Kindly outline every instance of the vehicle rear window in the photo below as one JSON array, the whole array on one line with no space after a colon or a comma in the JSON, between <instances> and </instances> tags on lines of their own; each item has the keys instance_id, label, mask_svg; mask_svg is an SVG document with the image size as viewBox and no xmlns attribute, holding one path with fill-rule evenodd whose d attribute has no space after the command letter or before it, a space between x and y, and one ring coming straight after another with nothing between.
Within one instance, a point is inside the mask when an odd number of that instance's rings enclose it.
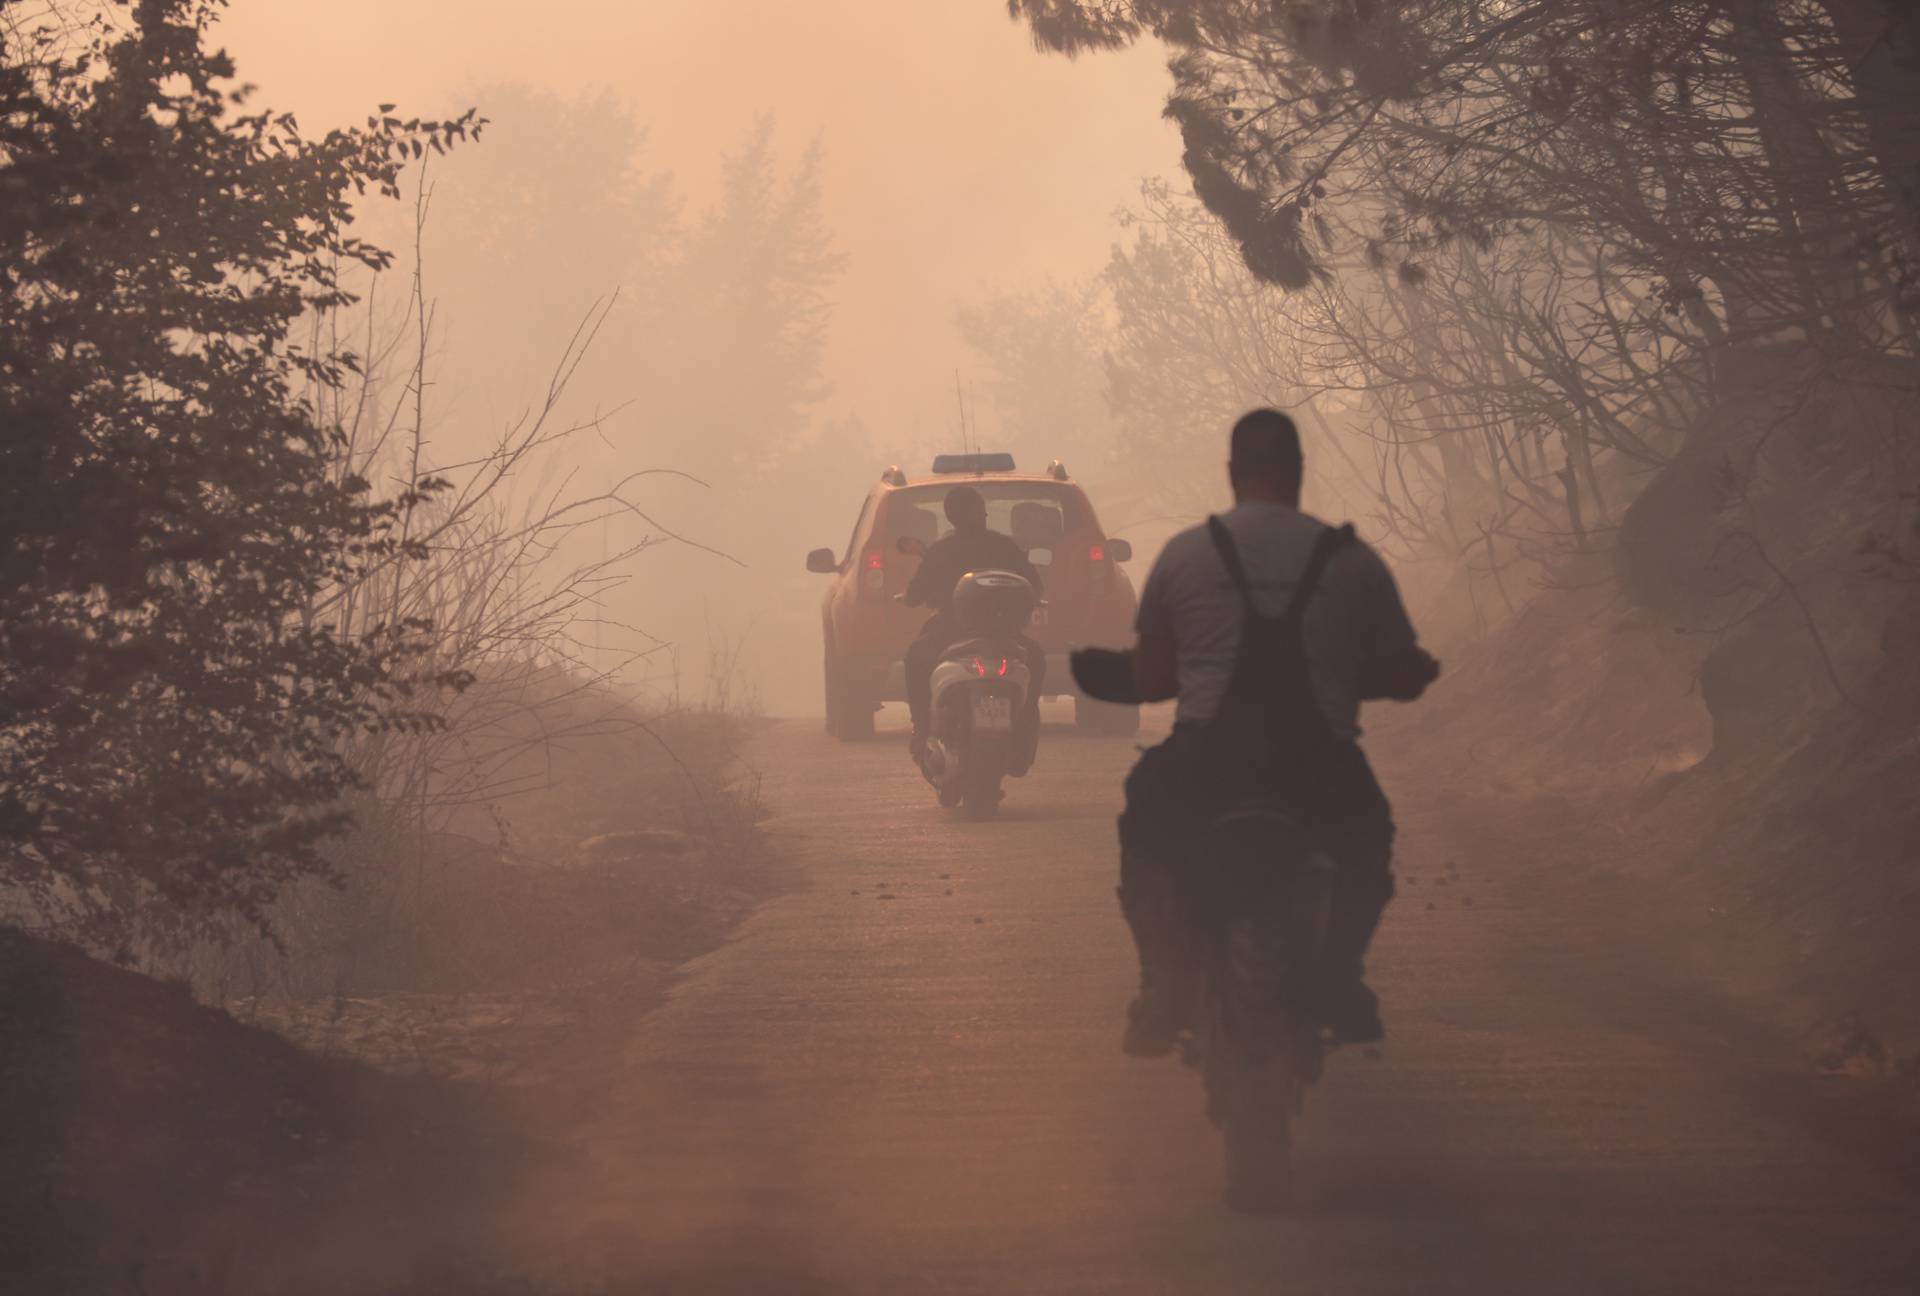
<instances>
[{"instance_id":1,"label":"vehicle rear window","mask_svg":"<svg viewBox=\"0 0 1920 1296\"><path fill-rule=\"evenodd\" d=\"M1077 492L1051 483L974 481L962 483L932 484L895 491L888 501L887 528L893 537L910 534L930 544L952 531L943 509L946 493L956 485L965 484L978 490L986 500L989 528L1009 535L1028 549L1049 547L1058 543L1078 522Z\"/></svg>"}]
</instances>

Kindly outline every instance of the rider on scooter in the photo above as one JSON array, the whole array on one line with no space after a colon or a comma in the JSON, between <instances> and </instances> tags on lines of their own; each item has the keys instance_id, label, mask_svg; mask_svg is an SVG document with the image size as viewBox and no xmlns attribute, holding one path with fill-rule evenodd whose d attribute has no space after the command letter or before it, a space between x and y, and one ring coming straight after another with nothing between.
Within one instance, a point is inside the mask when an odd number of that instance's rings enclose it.
<instances>
[{"instance_id":1,"label":"rider on scooter","mask_svg":"<svg viewBox=\"0 0 1920 1296\"><path fill-rule=\"evenodd\" d=\"M1126 781L1126 807L1120 819L1121 905L1140 955L1141 990L1131 1007L1123 1048L1133 1056L1165 1056L1187 1026L1197 972L1181 918L1183 859L1226 784L1248 766L1228 744L1261 727L1289 730L1253 734L1275 771L1273 791L1300 816L1338 866L1318 1012L1335 1041L1366 1042L1383 1037L1375 996L1363 982L1364 953L1394 887L1390 865L1393 828L1388 805L1357 743L1359 702L1366 698L1415 699L1438 674L1438 663L1420 649L1387 566L1346 527L1332 528L1299 510L1303 460L1297 429L1284 413L1259 409L1243 417L1232 430L1229 472L1236 506L1224 516L1175 536L1162 552L1140 596L1136 647L1130 654L1076 653L1075 672L1084 690L1117 701L1179 700L1175 726L1168 740L1144 754ZM1272 660L1242 660L1243 627L1251 641L1257 622L1263 644L1282 643Z\"/></svg>"},{"instance_id":2,"label":"rider on scooter","mask_svg":"<svg viewBox=\"0 0 1920 1296\"><path fill-rule=\"evenodd\" d=\"M986 498L972 486L957 486L947 492L942 505L953 530L927 549L901 600L909 606L931 606L935 611L905 653L906 688L913 727L911 753L917 764L925 753L930 725L931 677L942 653L961 636L950 611L956 585L968 572L1005 571L1023 577L1033 588L1035 599L1042 596L1042 582L1027 553L1012 537L988 528ZM1039 725L1038 705L1045 672L1045 654L1038 644L1023 635L1019 641L1027 657L1031 680L1027 711L1019 718L1030 758L1031 740Z\"/></svg>"}]
</instances>

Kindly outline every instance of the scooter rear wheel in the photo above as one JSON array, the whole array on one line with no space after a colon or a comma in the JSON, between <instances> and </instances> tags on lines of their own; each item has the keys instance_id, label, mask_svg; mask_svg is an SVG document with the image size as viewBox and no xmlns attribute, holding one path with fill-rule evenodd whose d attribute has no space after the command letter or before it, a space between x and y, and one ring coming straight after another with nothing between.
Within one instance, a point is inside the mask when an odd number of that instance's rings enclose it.
<instances>
[{"instance_id":1,"label":"scooter rear wheel","mask_svg":"<svg viewBox=\"0 0 1920 1296\"><path fill-rule=\"evenodd\" d=\"M987 820L996 816L1004 794L1001 789L1005 763L1004 753L977 749L970 756L969 763L962 773L960 806L963 816L972 820Z\"/></svg>"},{"instance_id":2,"label":"scooter rear wheel","mask_svg":"<svg viewBox=\"0 0 1920 1296\"><path fill-rule=\"evenodd\" d=\"M969 780L969 784L962 793L961 804L962 813L967 819L983 821L994 818L997 814L1003 795L998 777L990 779Z\"/></svg>"}]
</instances>

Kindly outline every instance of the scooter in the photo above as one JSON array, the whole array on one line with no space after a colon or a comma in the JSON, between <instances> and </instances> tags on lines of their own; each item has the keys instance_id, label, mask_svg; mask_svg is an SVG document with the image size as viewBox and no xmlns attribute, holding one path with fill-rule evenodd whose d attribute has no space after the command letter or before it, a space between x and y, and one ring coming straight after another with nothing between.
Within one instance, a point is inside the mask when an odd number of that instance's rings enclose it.
<instances>
[{"instance_id":1,"label":"scooter","mask_svg":"<svg viewBox=\"0 0 1920 1296\"><path fill-rule=\"evenodd\" d=\"M1039 603L1032 585L1018 574L1000 571L967 573L956 586L952 606L960 637L946 648L932 673L928 744L919 766L945 808L958 808L965 817L980 820L994 817L1003 798L1002 779L1024 775L1033 762L1038 735L1021 722L1027 711L1032 678L1020 636ZM901 552L920 553L925 549L914 537L901 537Z\"/></svg>"}]
</instances>

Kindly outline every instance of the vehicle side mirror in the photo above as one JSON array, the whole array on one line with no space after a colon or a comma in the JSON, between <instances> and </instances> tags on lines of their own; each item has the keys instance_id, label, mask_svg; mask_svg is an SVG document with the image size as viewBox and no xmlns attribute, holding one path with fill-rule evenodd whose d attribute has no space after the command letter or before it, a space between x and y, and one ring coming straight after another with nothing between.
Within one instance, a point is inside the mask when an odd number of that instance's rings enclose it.
<instances>
[{"instance_id":1,"label":"vehicle side mirror","mask_svg":"<svg viewBox=\"0 0 1920 1296\"><path fill-rule=\"evenodd\" d=\"M895 543L896 550L905 555L919 557L924 557L927 547L923 541L915 536L904 534L898 537Z\"/></svg>"},{"instance_id":2,"label":"vehicle side mirror","mask_svg":"<svg viewBox=\"0 0 1920 1296\"><path fill-rule=\"evenodd\" d=\"M1126 562L1132 559L1133 553L1130 543L1123 539L1108 539L1105 545L1107 556L1113 562Z\"/></svg>"},{"instance_id":3,"label":"vehicle side mirror","mask_svg":"<svg viewBox=\"0 0 1920 1296\"><path fill-rule=\"evenodd\" d=\"M806 558L806 567L809 572L824 574L836 573L840 568L832 549L822 548L809 552Z\"/></svg>"},{"instance_id":4,"label":"vehicle side mirror","mask_svg":"<svg viewBox=\"0 0 1920 1296\"><path fill-rule=\"evenodd\" d=\"M1029 550L1028 555L1029 561L1036 567L1050 566L1054 557L1052 549L1043 547Z\"/></svg>"}]
</instances>

